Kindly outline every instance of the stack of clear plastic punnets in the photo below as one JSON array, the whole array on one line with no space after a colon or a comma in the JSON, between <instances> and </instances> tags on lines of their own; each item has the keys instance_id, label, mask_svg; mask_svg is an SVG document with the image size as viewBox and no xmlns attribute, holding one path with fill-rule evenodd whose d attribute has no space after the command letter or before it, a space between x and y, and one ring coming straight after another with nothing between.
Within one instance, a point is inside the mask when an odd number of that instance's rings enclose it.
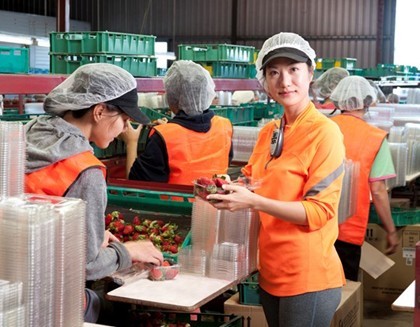
<instances>
[{"instance_id":1,"label":"stack of clear plastic punnets","mask_svg":"<svg viewBox=\"0 0 420 327\"><path fill-rule=\"evenodd\" d=\"M0 280L2 280L0 289L0 318L0 326L45 327L82 326L84 313L82 304L84 297L86 248L85 217L86 203L79 199L65 198L28 194L24 194L25 148L25 136L23 124L15 122L0 122L0 173L1 177L0 198ZM18 300L10 298L6 306L1 301L1 296L7 286ZM13 289L12 285L20 285L18 291ZM7 319L7 324L1 324L2 320Z\"/></svg>"},{"instance_id":2,"label":"stack of clear plastic punnets","mask_svg":"<svg viewBox=\"0 0 420 327\"><path fill-rule=\"evenodd\" d=\"M356 209L357 203L357 197L359 178L360 167L360 163L350 160L346 160L344 164L345 166L345 172L342 186L342 190L339 204L338 213L338 220L339 224L344 222L348 218L354 215Z\"/></svg>"},{"instance_id":3,"label":"stack of clear plastic punnets","mask_svg":"<svg viewBox=\"0 0 420 327\"><path fill-rule=\"evenodd\" d=\"M85 203L80 199L62 198L27 194L16 197L5 198L0 203L0 278L12 282L22 282L23 288L23 303L25 307L25 321L23 326L83 326L83 310L82 306L84 295L85 271Z\"/></svg>"},{"instance_id":4,"label":"stack of clear plastic punnets","mask_svg":"<svg viewBox=\"0 0 420 327\"><path fill-rule=\"evenodd\" d=\"M24 189L25 154L25 148L24 127L22 123L16 122L4 122L0 121L0 199L5 197L18 195L23 193Z\"/></svg>"},{"instance_id":5,"label":"stack of clear plastic punnets","mask_svg":"<svg viewBox=\"0 0 420 327\"><path fill-rule=\"evenodd\" d=\"M233 138L232 142L234 155L233 160L239 162L247 162L251 154L257 140L258 135L260 128L258 127L234 126L233 134Z\"/></svg>"},{"instance_id":6,"label":"stack of clear plastic punnets","mask_svg":"<svg viewBox=\"0 0 420 327\"><path fill-rule=\"evenodd\" d=\"M24 316L25 312L22 297L22 282L12 282L5 280L0 280L0 326L24 326Z\"/></svg>"},{"instance_id":7,"label":"stack of clear plastic punnets","mask_svg":"<svg viewBox=\"0 0 420 327\"><path fill-rule=\"evenodd\" d=\"M191 235L191 246L181 250L179 254L179 259L183 272L195 274L208 277L229 280L235 280L240 279L257 269L257 244L259 225L258 215L253 211L248 209L232 212L225 210L219 210L215 208L208 202L197 196L193 205Z\"/></svg>"},{"instance_id":8,"label":"stack of clear plastic punnets","mask_svg":"<svg viewBox=\"0 0 420 327\"><path fill-rule=\"evenodd\" d=\"M405 143L407 147L407 162L406 175L412 175L416 174L420 172L420 124L411 123L407 123L404 127L400 126L395 126L391 129L389 137L389 143Z\"/></svg>"},{"instance_id":9,"label":"stack of clear plastic punnets","mask_svg":"<svg viewBox=\"0 0 420 327\"><path fill-rule=\"evenodd\" d=\"M408 147L406 143L389 143L390 148L394 166L396 174L396 177L391 179L386 179L386 184L388 189L392 189L392 188L406 185L406 181L408 162Z\"/></svg>"}]
</instances>

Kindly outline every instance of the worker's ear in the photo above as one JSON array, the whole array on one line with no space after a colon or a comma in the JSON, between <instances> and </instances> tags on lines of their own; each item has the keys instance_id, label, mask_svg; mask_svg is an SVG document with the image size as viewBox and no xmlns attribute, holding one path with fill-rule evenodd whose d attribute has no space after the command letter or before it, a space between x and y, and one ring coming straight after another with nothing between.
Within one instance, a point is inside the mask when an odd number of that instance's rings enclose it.
<instances>
[{"instance_id":1,"label":"worker's ear","mask_svg":"<svg viewBox=\"0 0 420 327\"><path fill-rule=\"evenodd\" d=\"M106 110L106 105L102 103L95 105L92 110L92 117L95 122L99 122L104 116L104 114Z\"/></svg>"}]
</instances>

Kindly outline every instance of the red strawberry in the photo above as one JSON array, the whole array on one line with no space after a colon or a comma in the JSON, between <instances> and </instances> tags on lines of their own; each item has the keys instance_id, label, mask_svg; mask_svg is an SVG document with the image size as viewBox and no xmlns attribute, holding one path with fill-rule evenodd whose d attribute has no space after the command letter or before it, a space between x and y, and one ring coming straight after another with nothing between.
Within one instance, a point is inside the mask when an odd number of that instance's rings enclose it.
<instances>
[{"instance_id":1,"label":"red strawberry","mask_svg":"<svg viewBox=\"0 0 420 327\"><path fill-rule=\"evenodd\" d=\"M167 269L165 273L165 279L168 280L174 279L177 275L178 273L178 269L176 268L172 268L174 269Z\"/></svg>"},{"instance_id":2,"label":"red strawberry","mask_svg":"<svg viewBox=\"0 0 420 327\"><path fill-rule=\"evenodd\" d=\"M111 214L107 214L105 217L105 226L108 227L111 222L113 218Z\"/></svg>"},{"instance_id":3,"label":"red strawberry","mask_svg":"<svg viewBox=\"0 0 420 327\"><path fill-rule=\"evenodd\" d=\"M131 225L127 224L127 226L126 224L122 232L125 235L131 235L134 231L134 227Z\"/></svg>"},{"instance_id":4,"label":"red strawberry","mask_svg":"<svg viewBox=\"0 0 420 327\"><path fill-rule=\"evenodd\" d=\"M183 237L177 234L178 235L175 235L173 239L176 244L181 244L183 241Z\"/></svg>"},{"instance_id":5,"label":"red strawberry","mask_svg":"<svg viewBox=\"0 0 420 327\"><path fill-rule=\"evenodd\" d=\"M222 185L227 184L229 183L224 179L219 177L215 177L217 178L213 178L214 182L217 187L222 187Z\"/></svg>"},{"instance_id":6,"label":"red strawberry","mask_svg":"<svg viewBox=\"0 0 420 327\"><path fill-rule=\"evenodd\" d=\"M171 265L166 259L164 262L163 260L162 266L171 266Z\"/></svg>"},{"instance_id":7,"label":"red strawberry","mask_svg":"<svg viewBox=\"0 0 420 327\"><path fill-rule=\"evenodd\" d=\"M149 273L149 277L150 279L158 281L163 279L163 273L161 269L159 268L152 268Z\"/></svg>"},{"instance_id":8,"label":"red strawberry","mask_svg":"<svg viewBox=\"0 0 420 327\"><path fill-rule=\"evenodd\" d=\"M205 187L211 185L215 185L214 181L210 178L206 177L201 177L197 179L196 182L198 184Z\"/></svg>"},{"instance_id":9,"label":"red strawberry","mask_svg":"<svg viewBox=\"0 0 420 327\"><path fill-rule=\"evenodd\" d=\"M137 216L136 215L133 219L132 224L136 226L141 225L141 221L139 217Z\"/></svg>"},{"instance_id":10,"label":"red strawberry","mask_svg":"<svg viewBox=\"0 0 420 327\"><path fill-rule=\"evenodd\" d=\"M142 225L137 225L134 227L136 231L142 234L147 234L147 227Z\"/></svg>"},{"instance_id":11,"label":"red strawberry","mask_svg":"<svg viewBox=\"0 0 420 327\"><path fill-rule=\"evenodd\" d=\"M178 253L178 247L176 245L172 245L168 247L169 251L167 252Z\"/></svg>"}]
</instances>

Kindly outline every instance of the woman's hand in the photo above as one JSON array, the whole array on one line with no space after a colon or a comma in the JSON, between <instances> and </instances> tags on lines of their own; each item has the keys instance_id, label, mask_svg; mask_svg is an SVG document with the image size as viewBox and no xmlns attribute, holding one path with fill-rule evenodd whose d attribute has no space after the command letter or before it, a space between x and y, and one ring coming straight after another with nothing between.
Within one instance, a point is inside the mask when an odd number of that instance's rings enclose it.
<instances>
[{"instance_id":1,"label":"woman's hand","mask_svg":"<svg viewBox=\"0 0 420 327\"><path fill-rule=\"evenodd\" d=\"M399 244L399 238L396 230L391 232L387 233L387 241L388 247L385 252L386 255L389 255L395 253Z\"/></svg>"},{"instance_id":2,"label":"woman's hand","mask_svg":"<svg viewBox=\"0 0 420 327\"><path fill-rule=\"evenodd\" d=\"M220 200L219 201L211 204L218 209L226 209L231 211L235 211L249 208L253 208L256 199L258 195L252 192L243 186L234 185L226 184L221 186L225 191L229 191L229 194L212 194L207 196L207 200Z\"/></svg>"},{"instance_id":3,"label":"woman's hand","mask_svg":"<svg viewBox=\"0 0 420 327\"><path fill-rule=\"evenodd\" d=\"M127 144L133 143L137 144L143 125L139 124L136 128L133 127L130 121L126 120L126 125L124 131L117 137L122 140Z\"/></svg>"},{"instance_id":4,"label":"woman's hand","mask_svg":"<svg viewBox=\"0 0 420 327\"><path fill-rule=\"evenodd\" d=\"M151 241L145 240L143 241L129 241L124 243L124 245L129 252L133 262L139 262L150 263L158 266L162 265L163 261L163 255L160 250L155 247Z\"/></svg>"},{"instance_id":5,"label":"woman's hand","mask_svg":"<svg viewBox=\"0 0 420 327\"><path fill-rule=\"evenodd\" d=\"M102 248L106 248L109 244L109 243L114 242L120 242L119 239L108 230L106 230L104 236L104 240L101 246Z\"/></svg>"}]
</instances>

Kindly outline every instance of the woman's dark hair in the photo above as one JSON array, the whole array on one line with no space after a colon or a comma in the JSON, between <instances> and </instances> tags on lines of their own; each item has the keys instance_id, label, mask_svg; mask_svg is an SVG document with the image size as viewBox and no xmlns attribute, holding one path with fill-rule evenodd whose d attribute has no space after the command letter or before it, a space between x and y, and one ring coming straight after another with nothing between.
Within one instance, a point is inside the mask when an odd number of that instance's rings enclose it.
<instances>
[{"instance_id":1,"label":"woman's dark hair","mask_svg":"<svg viewBox=\"0 0 420 327\"><path fill-rule=\"evenodd\" d=\"M77 119L79 119L85 116L87 112L88 112L96 106L97 105L94 105L89 108L82 109L73 111L71 111L73 117ZM123 113L123 111L116 106L109 104L104 103L109 111L114 112Z\"/></svg>"}]
</instances>

